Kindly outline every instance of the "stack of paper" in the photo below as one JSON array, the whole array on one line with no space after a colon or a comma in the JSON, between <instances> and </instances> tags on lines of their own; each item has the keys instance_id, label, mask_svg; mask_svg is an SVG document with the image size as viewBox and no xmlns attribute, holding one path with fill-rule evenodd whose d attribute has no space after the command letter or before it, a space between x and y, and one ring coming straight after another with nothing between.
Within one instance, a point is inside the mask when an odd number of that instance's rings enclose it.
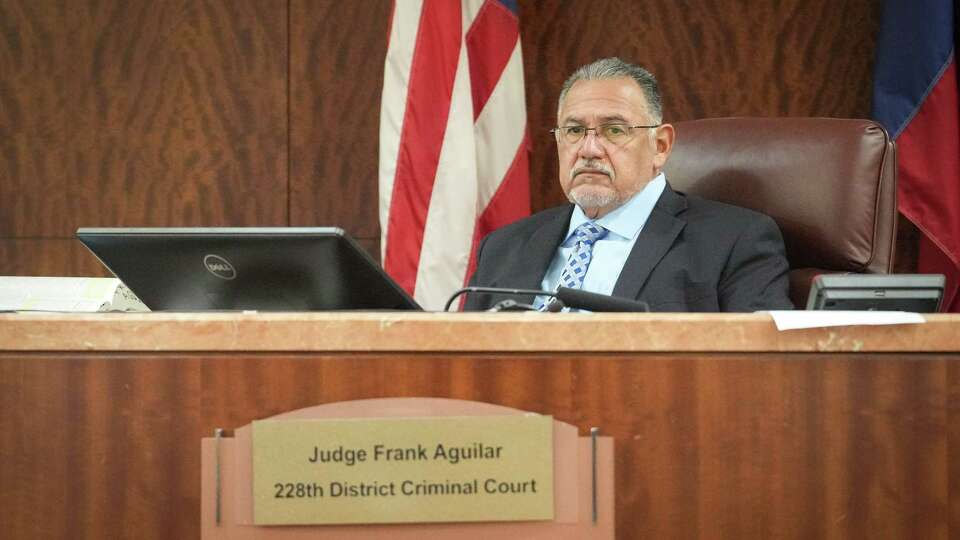
<instances>
[{"instance_id":1,"label":"stack of paper","mask_svg":"<svg viewBox=\"0 0 960 540\"><path fill-rule=\"evenodd\" d=\"M150 311L125 285L117 279L113 278L35 277L0 276L0 311L94 312L113 311Z\"/></svg>"}]
</instances>

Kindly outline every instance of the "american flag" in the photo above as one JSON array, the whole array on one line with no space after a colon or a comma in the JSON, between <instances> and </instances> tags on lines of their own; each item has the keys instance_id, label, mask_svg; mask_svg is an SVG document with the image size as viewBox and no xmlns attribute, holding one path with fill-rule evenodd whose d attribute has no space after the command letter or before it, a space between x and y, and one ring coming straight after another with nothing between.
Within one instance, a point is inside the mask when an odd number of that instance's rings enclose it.
<instances>
[{"instance_id":1,"label":"american flag","mask_svg":"<svg viewBox=\"0 0 960 540\"><path fill-rule=\"evenodd\" d=\"M474 252L480 239L491 230L529 214L529 150L517 0L397 0L394 4L385 66L380 126L379 200L382 259L385 270L427 310L441 309L448 296L463 285L473 270Z\"/></svg>"}]
</instances>

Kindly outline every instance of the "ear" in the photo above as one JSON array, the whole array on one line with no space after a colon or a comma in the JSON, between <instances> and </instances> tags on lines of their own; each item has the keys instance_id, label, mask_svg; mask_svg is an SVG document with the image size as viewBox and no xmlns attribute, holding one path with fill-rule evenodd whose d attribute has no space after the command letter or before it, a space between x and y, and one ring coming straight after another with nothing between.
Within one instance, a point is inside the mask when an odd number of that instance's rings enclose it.
<instances>
[{"instance_id":1,"label":"ear","mask_svg":"<svg viewBox=\"0 0 960 540\"><path fill-rule=\"evenodd\" d=\"M656 129L655 136L656 153L653 160L655 167L658 173L666 162L671 152L675 138L675 128L670 124L664 124Z\"/></svg>"}]
</instances>

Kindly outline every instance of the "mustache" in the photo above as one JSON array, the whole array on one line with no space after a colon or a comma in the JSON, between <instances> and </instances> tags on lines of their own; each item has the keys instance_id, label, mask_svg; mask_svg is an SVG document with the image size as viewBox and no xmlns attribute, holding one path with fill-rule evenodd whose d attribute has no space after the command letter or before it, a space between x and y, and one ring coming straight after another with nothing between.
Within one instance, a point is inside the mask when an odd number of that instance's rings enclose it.
<instances>
[{"instance_id":1,"label":"mustache","mask_svg":"<svg viewBox=\"0 0 960 540\"><path fill-rule=\"evenodd\" d=\"M612 178L613 174L611 170L604 165L599 163L592 163L588 162L583 165L574 168L571 172L570 177L573 178L582 173L591 173L595 174L600 173Z\"/></svg>"}]
</instances>

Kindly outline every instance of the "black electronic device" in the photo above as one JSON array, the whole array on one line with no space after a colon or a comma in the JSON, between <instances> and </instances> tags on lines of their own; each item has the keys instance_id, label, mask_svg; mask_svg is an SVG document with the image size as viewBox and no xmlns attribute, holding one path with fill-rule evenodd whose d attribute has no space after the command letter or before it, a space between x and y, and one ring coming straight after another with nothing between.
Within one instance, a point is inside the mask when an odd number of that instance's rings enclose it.
<instances>
[{"instance_id":1,"label":"black electronic device","mask_svg":"<svg viewBox=\"0 0 960 540\"><path fill-rule=\"evenodd\" d=\"M468 286L455 291L449 298L443 310L448 311L456 299L465 294L490 294L520 296L528 296L532 298L538 296L550 298L546 303L545 312L559 312L566 308L594 312L650 312L649 307L646 302L585 291L560 286L555 292L537 289L522 289L491 287ZM495 304L489 311L538 311L531 303L521 303L512 298L508 298Z\"/></svg>"},{"instance_id":2,"label":"black electronic device","mask_svg":"<svg viewBox=\"0 0 960 540\"><path fill-rule=\"evenodd\" d=\"M179 311L222 310L293 311L360 310L420 310L420 306L355 242L340 228L79 228L76 236L101 262L152 310Z\"/></svg>"},{"instance_id":3,"label":"black electronic device","mask_svg":"<svg viewBox=\"0 0 960 540\"><path fill-rule=\"evenodd\" d=\"M939 309L945 285L945 276L938 274L827 274L818 276L814 279L808 298L806 310L845 310L860 311L867 310L890 311L902 311L924 313L936 313Z\"/></svg>"}]
</instances>

